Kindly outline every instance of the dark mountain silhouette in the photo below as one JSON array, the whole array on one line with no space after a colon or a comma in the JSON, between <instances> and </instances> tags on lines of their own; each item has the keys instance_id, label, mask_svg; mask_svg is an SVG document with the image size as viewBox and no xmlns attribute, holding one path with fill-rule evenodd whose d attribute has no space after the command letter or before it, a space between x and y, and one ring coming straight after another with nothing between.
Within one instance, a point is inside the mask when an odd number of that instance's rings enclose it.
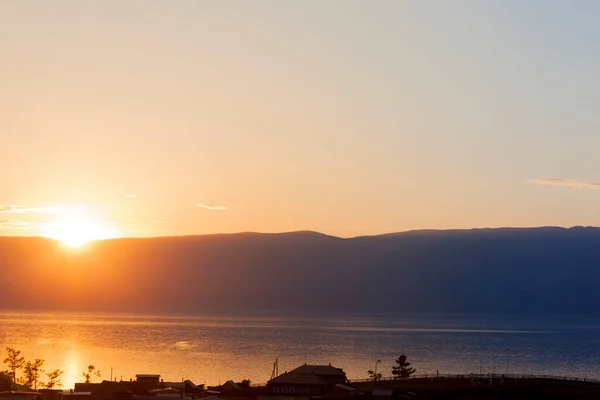
<instances>
[{"instance_id":1,"label":"dark mountain silhouette","mask_svg":"<svg viewBox=\"0 0 600 400\"><path fill-rule=\"evenodd\" d=\"M290 312L379 312L383 313L428 312L597 313L600 302L600 228L577 227L568 229L549 228L422 231L343 239L312 232L272 234L244 233L236 234L113 240L93 243L80 251L68 252L50 239L0 237L0 309L94 310L157 313L244 313L259 310Z\"/></svg>"}]
</instances>

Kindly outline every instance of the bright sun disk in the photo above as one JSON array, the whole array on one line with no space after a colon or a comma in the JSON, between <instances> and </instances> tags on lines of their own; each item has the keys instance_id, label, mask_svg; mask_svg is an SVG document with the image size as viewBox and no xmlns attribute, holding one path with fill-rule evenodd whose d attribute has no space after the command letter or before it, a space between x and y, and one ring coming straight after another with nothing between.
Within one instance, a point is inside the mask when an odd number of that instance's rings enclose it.
<instances>
[{"instance_id":1,"label":"bright sun disk","mask_svg":"<svg viewBox=\"0 0 600 400\"><path fill-rule=\"evenodd\" d=\"M79 247L84 245L91 241L109 239L118 237L118 232L110 225L90 219L80 208L70 208L64 210L59 214L63 217L59 219L48 223L45 236L57 240L70 247Z\"/></svg>"}]
</instances>

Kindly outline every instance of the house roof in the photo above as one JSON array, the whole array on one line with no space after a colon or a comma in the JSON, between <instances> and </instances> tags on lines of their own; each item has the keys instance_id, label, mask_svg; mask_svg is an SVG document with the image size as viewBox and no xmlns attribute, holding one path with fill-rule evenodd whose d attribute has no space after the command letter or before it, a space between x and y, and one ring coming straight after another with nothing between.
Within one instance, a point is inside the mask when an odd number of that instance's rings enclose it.
<instances>
[{"instance_id":1,"label":"house roof","mask_svg":"<svg viewBox=\"0 0 600 400\"><path fill-rule=\"evenodd\" d=\"M13 393L14 392L31 392L31 388L27 387L27 386L16 383L10 383L13 377L9 377L7 382L9 383L8 388L12 388ZM0 373L0 379L1 379L7 375ZM8 390L9 393L12 390Z\"/></svg>"},{"instance_id":2,"label":"house roof","mask_svg":"<svg viewBox=\"0 0 600 400\"><path fill-rule=\"evenodd\" d=\"M124 392L128 392L126 385L124 383L105 380L100 383L75 383L74 388L74 392L89 392L100 393L103 395L110 395L114 393Z\"/></svg>"},{"instance_id":3,"label":"house roof","mask_svg":"<svg viewBox=\"0 0 600 400\"><path fill-rule=\"evenodd\" d=\"M289 372L291 373L306 374L323 375L342 376L346 375L343 369L331 366L331 364L327 365L311 365L305 364Z\"/></svg>"},{"instance_id":4,"label":"house roof","mask_svg":"<svg viewBox=\"0 0 600 400\"><path fill-rule=\"evenodd\" d=\"M221 386L221 390L225 391L234 390L241 390L241 389L234 381L230 380L227 381Z\"/></svg>"},{"instance_id":5,"label":"house roof","mask_svg":"<svg viewBox=\"0 0 600 400\"><path fill-rule=\"evenodd\" d=\"M169 387L174 388L180 390L188 390L190 389L195 390L202 390L204 384L200 384L198 385L194 384L191 380L186 380L182 382L161 382L161 386L164 387Z\"/></svg>"},{"instance_id":6,"label":"house roof","mask_svg":"<svg viewBox=\"0 0 600 400\"><path fill-rule=\"evenodd\" d=\"M271 384L275 383L278 384L282 384L315 385L327 385L327 381L313 374L306 374L290 372L287 372L267 382Z\"/></svg>"}]
</instances>

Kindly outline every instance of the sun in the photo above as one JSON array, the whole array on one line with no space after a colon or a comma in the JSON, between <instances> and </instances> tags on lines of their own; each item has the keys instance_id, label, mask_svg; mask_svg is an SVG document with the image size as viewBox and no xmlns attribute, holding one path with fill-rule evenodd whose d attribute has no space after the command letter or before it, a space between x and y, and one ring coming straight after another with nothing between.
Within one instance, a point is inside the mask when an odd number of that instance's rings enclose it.
<instances>
[{"instance_id":1,"label":"sun","mask_svg":"<svg viewBox=\"0 0 600 400\"><path fill-rule=\"evenodd\" d=\"M58 214L58 219L49 222L46 226L46 232L45 236L59 241L69 247L80 247L92 241L108 239L119 237L118 231L112 225L95 220L89 217L83 208L77 207L70 207L66 208L62 208Z\"/></svg>"}]
</instances>

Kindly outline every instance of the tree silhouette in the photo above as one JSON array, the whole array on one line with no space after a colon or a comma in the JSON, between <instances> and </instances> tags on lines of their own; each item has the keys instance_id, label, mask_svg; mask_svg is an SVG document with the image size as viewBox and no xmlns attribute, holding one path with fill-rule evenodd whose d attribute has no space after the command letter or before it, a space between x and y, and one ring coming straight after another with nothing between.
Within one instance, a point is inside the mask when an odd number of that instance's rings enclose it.
<instances>
[{"instance_id":1,"label":"tree silhouette","mask_svg":"<svg viewBox=\"0 0 600 400\"><path fill-rule=\"evenodd\" d=\"M21 381L25 386L32 388L37 391L37 387L40 382L40 376L44 371L42 367L45 361L41 359L36 359L32 362L27 361L24 367L24 375Z\"/></svg>"},{"instance_id":2,"label":"tree silhouette","mask_svg":"<svg viewBox=\"0 0 600 400\"><path fill-rule=\"evenodd\" d=\"M51 372L45 374L48 378L48 382L44 385L46 389L54 389L54 387L60 387L62 383L59 378L64 373L61 369L57 369Z\"/></svg>"},{"instance_id":3,"label":"tree silhouette","mask_svg":"<svg viewBox=\"0 0 600 400\"><path fill-rule=\"evenodd\" d=\"M392 374L395 379L407 379L413 374L417 371L412 367L410 367L411 363L407 362L407 356L402 355L397 359L395 360L396 364L392 368Z\"/></svg>"},{"instance_id":4,"label":"tree silhouette","mask_svg":"<svg viewBox=\"0 0 600 400\"><path fill-rule=\"evenodd\" d=\"M369 375L369 380L373 381L377 381L381 380L382 376L382 374L380 373L376 373L372 370L369 370L367 371Z\"/></svg>"},{"instance_id":5,"label":"tree silhouette","mask_svg":"<svg viewBox=\"0 0 600 400\"><path fill-rule=\"evenodd\" d=\"M15 349L6 347L7 357L3 361L9 369L9 373L12 379L12 383L16 383L17 379L16 375L17 371L25 366L25 360L23 356L21 356L21 351Z\"/></svg>"},{"instance_id":6,"label":"tree silhouette","mask_svg":"<svg viewBox=\"0 0 600 400\"><path fill-rule=\"evenodd\" d=\"M100 378L101 374L99 370L96 370L95 366L93 365L89 365L86 372L85 370L82 374L85 379L85 383L92 383L94 377Z\"/></svg>"}]
</instances>

